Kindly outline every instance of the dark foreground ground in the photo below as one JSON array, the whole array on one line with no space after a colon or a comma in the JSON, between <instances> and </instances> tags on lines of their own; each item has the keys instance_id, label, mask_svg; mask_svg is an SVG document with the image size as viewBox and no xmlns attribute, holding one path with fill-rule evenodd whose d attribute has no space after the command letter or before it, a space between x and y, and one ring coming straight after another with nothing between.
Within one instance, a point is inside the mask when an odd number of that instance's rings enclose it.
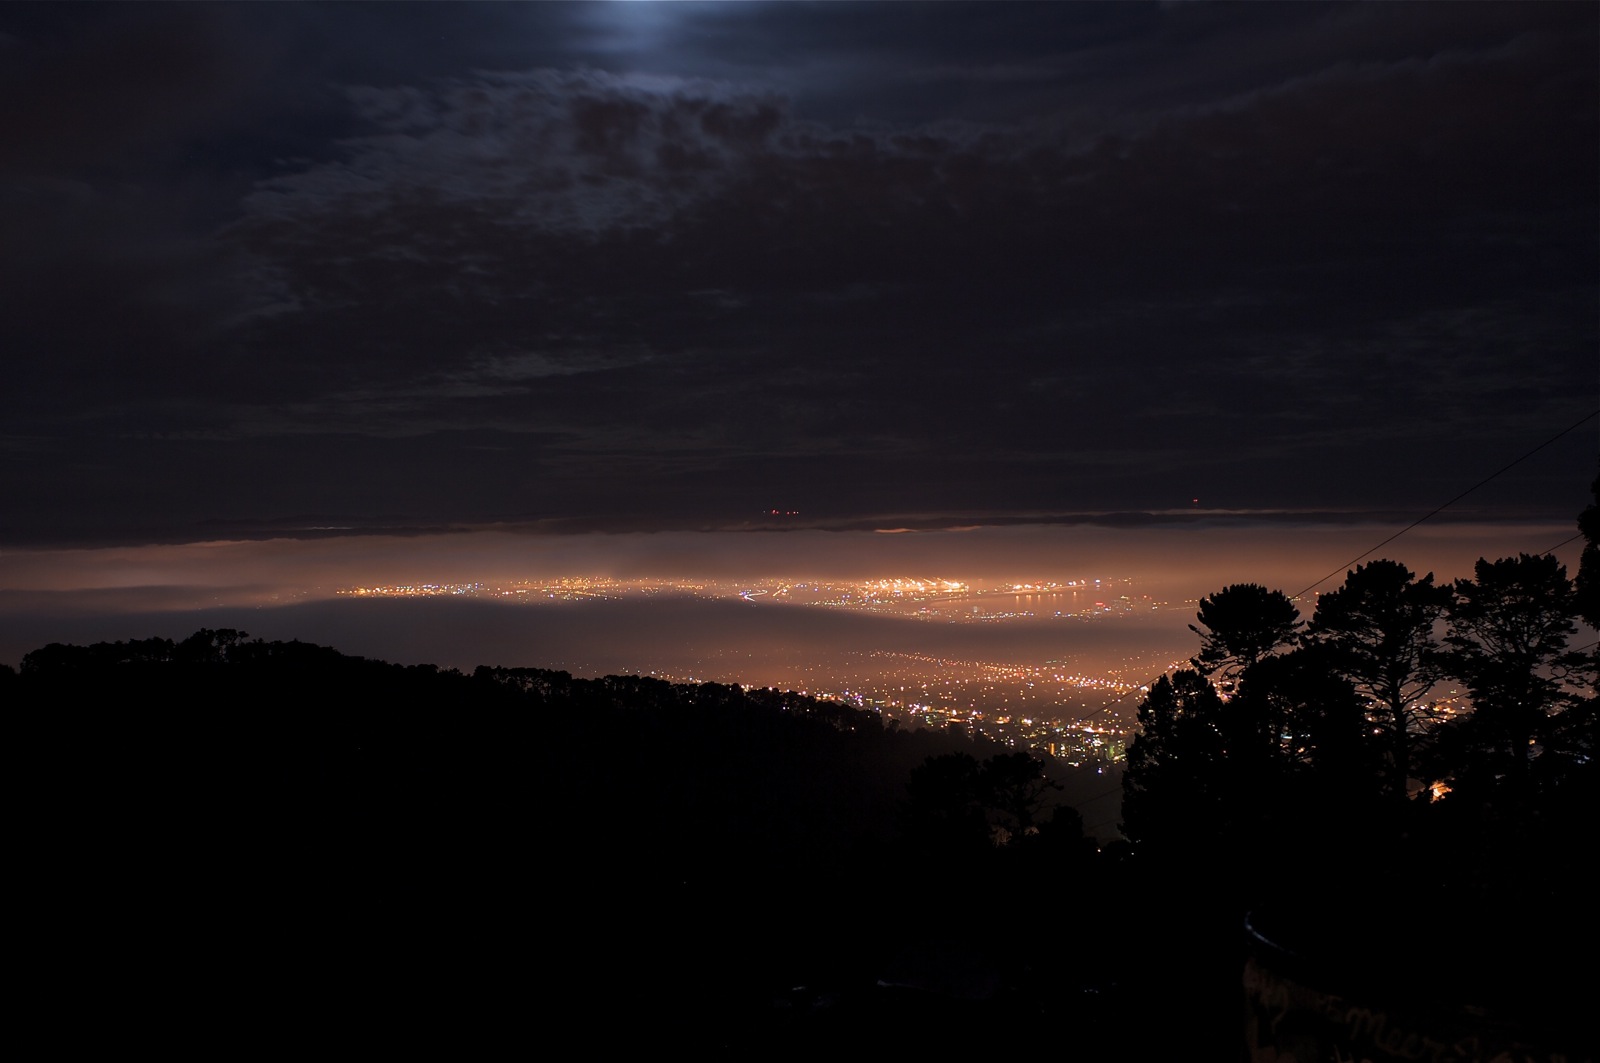
<instances>
[{"instance_id":1,"label":"dark foreground ground","mask_svg":"<svg viewBox=\"0 0 1600 1063\"><path fill-rule=\"evenodd\" d=\"M1037 1052L1079 1060L1242 1060L1248 1036L1267 1046L1256 1059L1495 1059L1494 1036L1530 1060L1595 1057L1594 905L1535 906L1528 896L1582 898L1583 848L1527 853L1506 877L1541 889L1439 897L1400 860L1313 850L1295 867L1271 863L1270 852L1202 850L1160 863L1066 833L1041 846L908 844L907 774L954 739L891 733L863 714L730 687L673 688L646 680L574 681L557 673L458 674L364 662L315 647L280 644L234 651L212 639L183 650L150 645L90 656L59 650L0 680L15 809L11 867L20 1011L60 1055L103 1049L180 1055L323 1051L473 1053L550 1049L587 1055L806 1056L856 1050L958 1055ZM1246 938L1244 896L1273 898L1279 916L1262 923L1279 952Z\"/></svg>"}]
</instances>

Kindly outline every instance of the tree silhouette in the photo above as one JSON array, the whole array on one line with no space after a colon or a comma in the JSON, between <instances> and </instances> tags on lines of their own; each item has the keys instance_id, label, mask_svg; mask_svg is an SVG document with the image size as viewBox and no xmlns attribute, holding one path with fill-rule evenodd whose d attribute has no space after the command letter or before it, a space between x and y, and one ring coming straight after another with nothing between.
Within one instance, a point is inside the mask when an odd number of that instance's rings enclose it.
<instances>
[{"instance_id":1,"label":"tree silhouette","mask_svg":"<svg viewBox=\"0 0 1600 1063\"><path fill-rule=\"evenodd\" d=\"M1123 833L1135 842L1176 843L1211 835L1218 829L1222 813L1226 747L1221 728L1223 701L1211 682L1197 670L1183 669L1157 680L1138 707L1139 734L1129 746L1123 781Z\"/></svg>"},{"instance_id":2,"label":"tree silhouette","mask_svg":"<svg viewBox=\"0 0 1600 1063\"><path fill-rule=\"evenodd\" d=\"M1046 824L1062 825L1049 815L1062 809L1051 799L1062 787L1047 776L1040 761L1026 751L995 754L981 761L962 751L929 758L911 772L903 818L904 829L914 845L928 852L968 853L1014 842L1039 832Z\"/></svg>"},{"instance_id":3,"label":"tree silhouette","mask_svg":"<svg viewBox=\"0 0 1600 1063\"><path fill-rule=\"evenodd\" d=\"M907 786L907 802L902 812L903 828L912 845L923 854L940 858L970 856L990 847L990 831L985 808L982 764L971 754L959 751L929 758L911 771Z\"/></svg>"},{"instance_id":4,"label":"tree silhouette","mask_svg":"<svg viewBox=\"0 0 1600 1063\"><path fill-rule=\"evenodd\" d=\"M173 647L173 660L186 662L220 664L226 662L237 647L243 645L248 637L248 632L227 628L214 630L202 628Z\"/></svg>"},{"instance_id":5,"label":"tree silhouette","mask_svg":"<svg viewBox=\"0 0 1600 1063\"><path fill-rule=\"evenodd\" d=\"M1578 515L1578 528L1585 541L1575 582L1578 615L1591 627L1600 628L1600 474L1590 485L1594 501Z\"/></svg>"},{"instance_id":6,"label":"tree silhouette","mask_svg":"<svg viewBox=\"0 0 1600 1063\"><path fill-rule=\"evenodd\" d=\"M1578 572L1574 581L1575 605L1578 616L1591 628L1600 629L1600 474L1590 485L1594 501L1579 514L1578 527L1585 541ZM1594 774L1597 755L1600 751L1600 642L1592 642L1586 652L1575 651L1573 667L1587 685L1585 696L1566 730L1574 746L1583 752Z\"/></svg>"},{"instance_id":7,"label":"tree silhouette","mask_svg":"<svg viewBox=\"0 0 1600 1063\"><path fill-rule=\"evenodd\" d=\"M1197 618L1206 630L1191 624L1189 628L1201 637L1202 649L1190 662L1196 671L1207 677L1220 670L1225 680L1233 681L1263 657L1293 642L1300 624L1298 610L1284 593L1254 584L1235 584L1200 600Z\"/></svg>"},{"instance_id":8,"label":"tree silhouette","mask_svg":"<svg viewBox=\"0 0 1600 1063\"><path fill-rule=\"evenodd\" d=\"M1373 724L1379 729L1387 768L1386 790L1394 800L1406 799L1416 737L1433 719L1424 699L1446 674L1444 656L1433 631L1452 600L1449 589L1434 586L1432 573L1419 579L1400 562L1377 559L1348 573L1344 585L1320 598L1306 634L1308 641L1326 648L1328 666L1369 700Z\"/></svg>"},{"instance_id":9,"label":"tree silhouette","mask_svg":"<svg viewBox=\"0 0 1600 1063\"><path fill-rule=\"evenodd\" d=\"M1228 732L1236 736L1234 743L1248 742L1258 758L1272 761L1280 773L1316 777L1334 791L1352 794L1370 789L1375 767L1366 748L1367 721L1364 700L1351 683L1333 668L1327 647L1315 643L1259 661L1243 678L1238 693L1228 703Z\"/></svg>"},{"instance_id":10,"label":"tree silhouette","mask_svg":"<svg viewBox=\"0 0 1600 1063\"><path fill-rule=\"evenodd\" d=\"M991 823L1005 831L1008 838L1019 839L1038 830L1051 797L1062 788L1046 776L1039 761L1025 750L1011 753L996 754L983 762L981 778L984 800L990 812Z\"/></svg>"},{"instance_id":11,"label":"tree silhouette","mask_svg":"<svg viewBox=\"0 0 1600 1063\"><path fill-rule=\"evenodd\" d=\"M1451 671L1467 685L1475 709L1471 725L1491 763L1481 766L1496 774L1503 773L1516 796L1528 795L1537 743L1547 743L1558 737L1557 719L1571 700L1562 680L1562 664L1568 653L1568 639L1576 630L1577 597L1563 565L1554 556L1522 554L1515 558L1476 562L1474 580L1457 580L1446 640L1452 650Z\"/></svg>"}]
</instances>

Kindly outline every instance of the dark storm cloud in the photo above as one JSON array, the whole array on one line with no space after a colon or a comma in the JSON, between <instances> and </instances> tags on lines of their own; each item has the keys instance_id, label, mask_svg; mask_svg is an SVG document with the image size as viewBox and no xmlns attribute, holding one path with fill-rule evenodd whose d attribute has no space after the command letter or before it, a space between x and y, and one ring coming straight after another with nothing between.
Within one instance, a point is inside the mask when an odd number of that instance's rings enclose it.
<instances>
[{"instance_id":1,"label":"dark storm cloud","mask_svg":"<svg viewBox=\"0 0 1600 1063\"><path fill-rule=\"evenodd\" d=\"M1412 508L1447 496L1596 405L1596 12L1588 5L1027 5L556 4L87 9L78 22L29 7L5 30L25 81L49 92L0 121L0 134L25 148L3 175L14 357L0 457L16 506L0 534L180 534L201 522L320 514L360 523L580 517L630 523L741 520L770 505L824 517L900 512L1166 508L1201 493L1217 505ZM1509 501L1525 505L1592 470L1592 447L1576 447Z\"/></svg>"}]
</instances>

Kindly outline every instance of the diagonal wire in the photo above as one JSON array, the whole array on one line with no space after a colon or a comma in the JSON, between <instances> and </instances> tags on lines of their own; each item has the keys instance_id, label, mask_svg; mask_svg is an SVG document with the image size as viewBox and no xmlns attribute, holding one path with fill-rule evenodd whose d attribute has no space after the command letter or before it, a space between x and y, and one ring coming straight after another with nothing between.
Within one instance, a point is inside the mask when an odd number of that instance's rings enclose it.
<instances>
[{"instance_id":1,"label":"diagonal wire","mask_svg":"<svg viewBox=\"0 0 1600 1063\"><path fill-rule=\"evenodd\" d=\"M1295 599L1300 598L1329 579L1341 573L1454 504L1600 414L1600 409L1596 409L1512 461L1508 464L1382 541L1364 553L1333 570L1291 597Z\"/></svg>"},{"instance_id":2,"label":"diagonal wire","mask_svg":"<svg viewBox=\"0 0 1600 1063\"><path fill-rule=\"evenodd\" d=\"M1583 537L1583 533L1578 533L1559 543L1541 552L1537 556L1541 556L1551 554L1562 547L1571 543Z\"/></svg>"}]
</instances>

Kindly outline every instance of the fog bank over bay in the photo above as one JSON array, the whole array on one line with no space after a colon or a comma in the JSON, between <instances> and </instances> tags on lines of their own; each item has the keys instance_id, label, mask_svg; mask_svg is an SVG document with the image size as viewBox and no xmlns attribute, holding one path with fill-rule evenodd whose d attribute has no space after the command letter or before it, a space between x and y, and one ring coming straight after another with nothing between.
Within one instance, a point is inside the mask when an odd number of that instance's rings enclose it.
<instances>
[{"instance_id":1,"label":"fog bank over bay","mask_svg":"<svg viewBox=\"0 0 1600 1063\"><path fill-rule=\"evenodd\" d=\"M542 535L496 530L409 537L372 536L0 552L0 661L14 664L29 650L50 642L182 636L200 626L241 628L261 637L323 642L346 652L398 661L470 668L479 663L562 668L588 674L655 669L682 675L704 673L712 660L728 660L715 679L736 679L741 660L752 665L751 681L809 656L815 665L842 653L882 650L1000 661L1075 658L1097 668L1136 653L1191 652L1192 600L1234 582L1256 582L1294 594L1333 571L1320 592L1339 586L1345 564L1396 531L1381 525L1215 523L1127 528L1035 525L892 533L827 531ZM920 579L979 581L1104 581L1111 599L1130 592L1150 602L1141 614L1088 621L1036 616L982 624L918 620L772 602L654 597L505 605L489 599L347 601L339 593L360 586L503 584L574 577L714 581ZM1475 559L1544 551L1573 536L1572 526L1553 523L1422 525L1377 552L1444 581L1469 575ZM1556 550L1570 570L1577 564L1577 542Z\"/></svg>"}]
</instances>

